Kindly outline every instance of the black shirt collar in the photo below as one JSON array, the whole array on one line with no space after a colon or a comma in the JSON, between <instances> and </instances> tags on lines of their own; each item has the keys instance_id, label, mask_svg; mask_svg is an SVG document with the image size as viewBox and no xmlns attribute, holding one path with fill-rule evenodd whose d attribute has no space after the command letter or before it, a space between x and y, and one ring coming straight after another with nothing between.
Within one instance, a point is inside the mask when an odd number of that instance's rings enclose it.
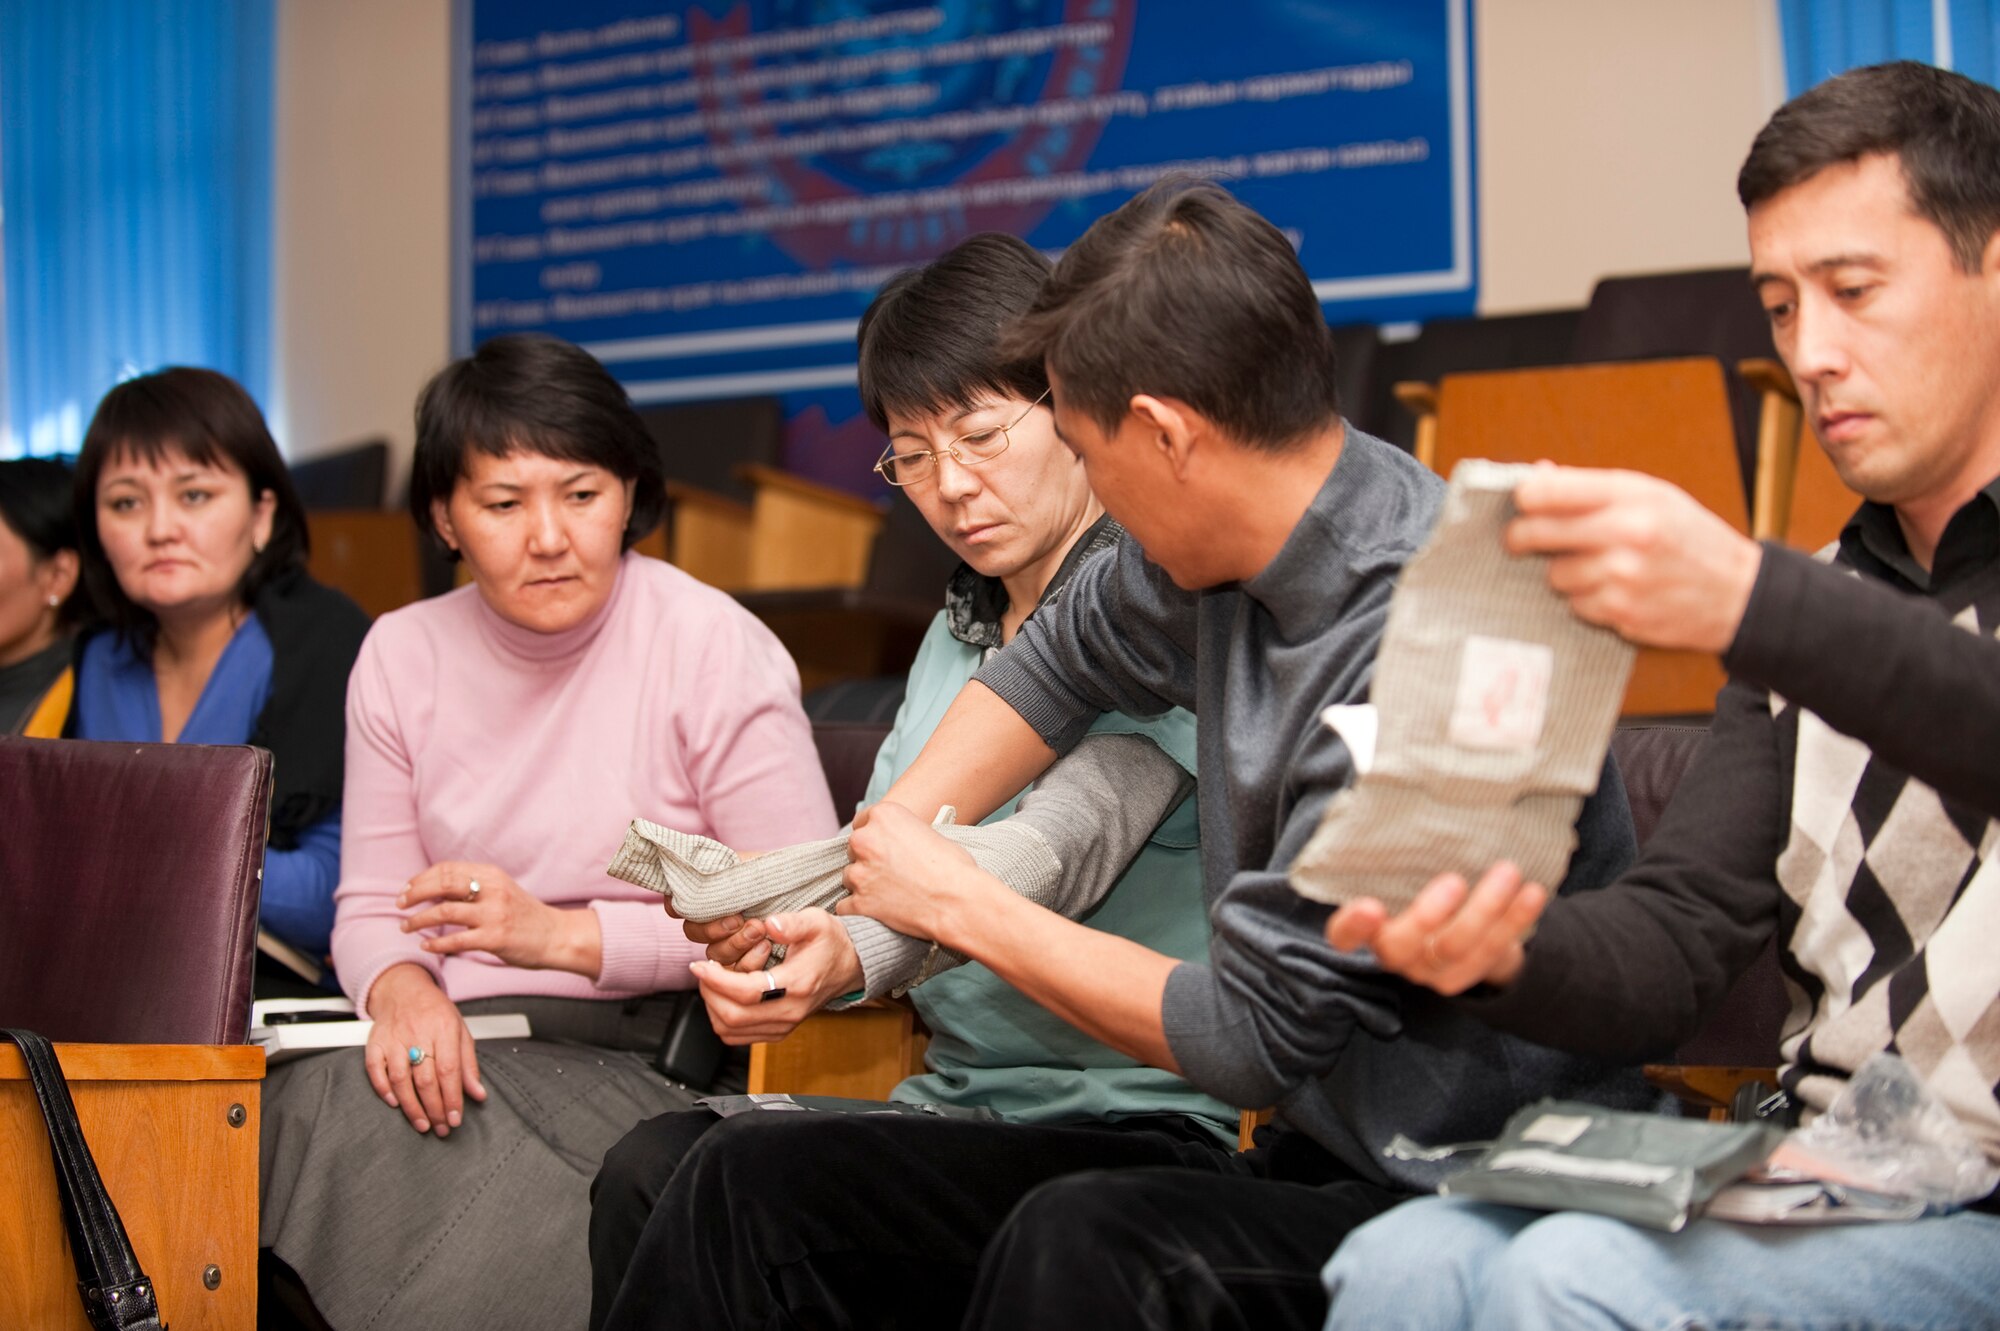
<instances>
[{"instance_id":1,"label":"black shirt collar","mask_svg":"<svg viewBox=\"0 0 2000 1331\"><path fill-rule=\"evenodd\" d=\"M1963 578L2000 561L2000 477L1996 477L1956 512L1943 531L1928 574L1912 556L1893 507L1866 500L1843 529L1838 542L1844 560L1855 567L1920 594L1935 595L1946 591Z\"/></svg>"},{"instance_id":2,"label":"black shirt collar","mask_svg":"<svg viewBox=\"0 0 2000 1331\"><path fill-rule=\"evenodd\" d=\"M1001 621L1009 605L1009 598L1000 578L981 575L962 562L948 581L946 607L948 630L960 641L981 648L998 648L1001 644ZM1107 515L1102 516L1073 543L1044 591L1040 605L1048 604L1087 558L1118 543L1124 537L1123 529Z\"/></svg>"}]
</instances>

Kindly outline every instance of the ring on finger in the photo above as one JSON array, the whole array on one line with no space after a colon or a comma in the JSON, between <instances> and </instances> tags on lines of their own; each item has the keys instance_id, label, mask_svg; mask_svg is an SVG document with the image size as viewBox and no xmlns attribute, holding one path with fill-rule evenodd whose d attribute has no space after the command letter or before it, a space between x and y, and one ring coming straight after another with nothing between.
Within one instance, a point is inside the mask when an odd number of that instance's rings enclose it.
<instances>
[{"instance_id":1,"label":"ring on finger","mask_svg":"<svg viewBox=\"0 0 2000 1331\"><path fill-rule=\"evenodd\" d=\"M411 1045L406 1052L409 1066L414 1069L423 1063L428 1056L427 1051L416 1045Z\"/></svg>"},{"instance_id":2,"label":"ring on finger","mask_svg":"<svg viewBox=\"0 0 2000 1331\"><path fill-rule=\"evenodd\" d=\"M785 987L777 984L773 970L767 969L761 972L765 983L765 991L759 998L759 1002L769 1002L783 998L787 992Z\"/></svg>"},{"instance_id":3,"label":"ring on finger","mask_svg":"<svg viewBox=\"0 0 2000 1331\"><path fill-rule=\"evenodd\" d=\"M477 902L480 896L481 886L478 880L474 878L469 881L467 891L467 901L472 902Z\"/></svg>"}]
</instances>

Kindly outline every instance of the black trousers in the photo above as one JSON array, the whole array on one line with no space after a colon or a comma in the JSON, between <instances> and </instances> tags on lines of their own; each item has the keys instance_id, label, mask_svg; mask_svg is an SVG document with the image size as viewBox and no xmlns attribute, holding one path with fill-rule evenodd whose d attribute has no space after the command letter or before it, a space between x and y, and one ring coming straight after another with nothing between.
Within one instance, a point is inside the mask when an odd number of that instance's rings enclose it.
<instances>
[{"instance_id":1,"label":"black trousers","mask_svg":"<svg viewBox=\"0 0 2000 1331\"><path fill-rule=\"evenodd\" d=\"M1178 1117L1066 1127L1038 1127L911 1116L752 1112L724 1121L702 1111L650 1119L610 1150L591 1191L592 1331L663 1327L935 1328L965 1321L974 1326L1281 1326L1317 1328L1325 1312L1316 1274L1345 1232L1406 1195L1351 1179L1309 1140L1283 1133L1266 1149L1236 1155ZM1143 1211L1120 1215L1126 1196Z\"/></svg>"}]
</instances>

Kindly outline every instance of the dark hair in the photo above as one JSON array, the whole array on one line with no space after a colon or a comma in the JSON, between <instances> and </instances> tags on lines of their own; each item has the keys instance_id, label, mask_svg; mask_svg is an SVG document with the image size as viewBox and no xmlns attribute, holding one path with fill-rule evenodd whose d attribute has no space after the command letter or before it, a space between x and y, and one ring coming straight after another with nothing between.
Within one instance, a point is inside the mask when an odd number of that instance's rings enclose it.
<instances>
[{"instance_id":1,"label":"dark hair","mask_svg":"<svg viewBox=\"0 0 2000 1331\"><path fill-rule=\"evenodd\" d=\"M0 520L24 542L36 560L43 562L63 550L78 551L72 473L66 465L47 458L25 458L0 462ZM85 598L72 592L58 612L59 622L72 624L82 611Z\"/></svg>"},{"instance_id":2,"label":"dark hair","mask_svg":"<svg viewBox=\"0 0 2000 1331\"><path fill-rule=\"evenodd\" d=\"M310 547L306 515L284 461L255 402L242 387L226 375L204 368L170 367L120 383L103 396L86 431L76 467L75 510L84 581L99 612L144 656L150 656L158 626L156 618L125 595L110 567L96 525L96 489L103 470L113 459L129 457L152 465L174 452L198 466L231 466L245 475L252 500L269 490L276 498L270 540L253 558L236 588L239 603L250 607L265 586L290 569L303 567Z\"/></svg>"},{"instance_id":3,"label":"dark hair","mask_svg":"<svg viewBox=\"0 0 2000 1331\"><path fill-rule=\"evenodd\" d=\"M1183 400L1246 446L1280 452L1338 420L1334 347L1317 298L1287 239L1273 225L1215 184L1169 176L1099 220L1062 256L1031 309L1002 337L1002 355L1040 356L1063 383L1065 408L1081 411L1107 432L1117 429L1134 394L1146 393Z\"/></svg>"},{"instance_id":4,"label":"dark hair","mask_svg":"<svg viewBox=\"0 0 2000 1331\"><path fill-rule=\"evenodd\" d=\"M971 409L982 392L996 393L1026 402L1038 400L1049 386L1040 355L1005 358L996 349L1003 326L1030 308L1052 269L1048 259L1026 242L1004 233L981 233L965 240L931 263L901 272L882 287L861 318L857 334L859 388L863 406L873 424L886 431L890 412L925 413Z\"/></svg>"},{"instance_id":5,"label":"dark hair","mask_svg":"<svg viewBox=\"0 0 2000 1331\"><path fill-rule=\"evenodd\" d=\"M1814 86L1779 108L1758 134L1739 173L1736 188L1746 210L1827 168L1875 153L1897 156L1916 212L1942 230L1962 271L1978 272L1987 245L2000 223L2000 89L1912 60L1855 69Z\"/></svg>"},{"instance_id":6,"label":"dark hair","mask_svg":"<svg viewBox=\"0 0 2000 1331\"><path fill-rule=\"evenodd\" d=\"M447 500L467 470L468 449L498 459L519 450L602 468L633 484L632 510L622 537L625 550L658 526L666 507L661 454L617 380L590 354L569 342L539 334L508 334L486 341L469 357L455 361L436 374L419 394L416 406L416 443L408 505L417 524L454 558L435 527L432 500Z\"/></svg>"}]
</instances>

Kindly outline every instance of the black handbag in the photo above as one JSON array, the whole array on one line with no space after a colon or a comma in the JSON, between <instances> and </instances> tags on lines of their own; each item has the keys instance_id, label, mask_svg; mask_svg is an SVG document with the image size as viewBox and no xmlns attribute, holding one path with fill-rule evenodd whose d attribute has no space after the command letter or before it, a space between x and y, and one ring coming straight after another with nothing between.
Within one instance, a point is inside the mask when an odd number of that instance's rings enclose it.
<instances>
[{"instance_id":1,"label":"black handbag","mask_svg":"<svg viewBox=\"0 0 2000 1331\"><path fill-rule=\"evenodd\" d=\"M0 1028L0 1037L19 1047L45 1121L68 1240L86 1315L95 1331L128 1331L136 1328L166 1331L159 1314L155 1284L141 1269L120 1218L104 1186L77 1119L75 1107L50 1041L36 1032Z\"/></svg>"}]
</instances>

